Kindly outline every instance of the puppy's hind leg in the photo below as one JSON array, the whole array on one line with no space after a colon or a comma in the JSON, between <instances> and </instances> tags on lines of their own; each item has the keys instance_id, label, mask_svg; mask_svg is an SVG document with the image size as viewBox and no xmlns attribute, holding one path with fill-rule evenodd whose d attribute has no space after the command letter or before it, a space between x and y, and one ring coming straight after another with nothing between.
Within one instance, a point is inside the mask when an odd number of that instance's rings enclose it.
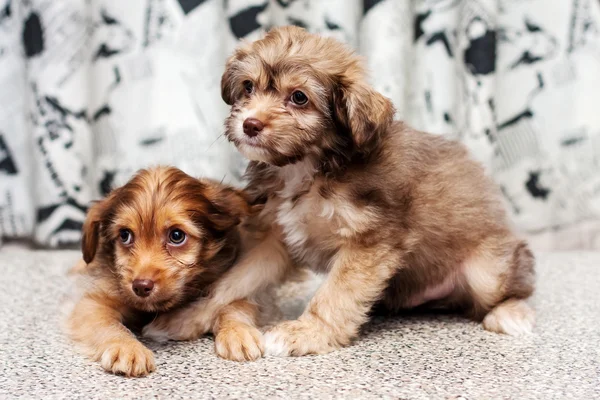
<instances>
[{"instance_id":1,"label":"puppy's hind leg","mask_svg":"<svg viewBox=\"0 0 600 400\"><path fill-rule=\"evenodd\" d=\"M517 336L531 333L534 325L535 313L525 300L532 295L534 288L534 267L535 263L533 255L524 242L510 243L503 240L494 240L482 247L479 252L465 263L463 271L471 300L473 315L479 318L483 317L483 327L489 331Z\"/></svg>"}]
</instances>

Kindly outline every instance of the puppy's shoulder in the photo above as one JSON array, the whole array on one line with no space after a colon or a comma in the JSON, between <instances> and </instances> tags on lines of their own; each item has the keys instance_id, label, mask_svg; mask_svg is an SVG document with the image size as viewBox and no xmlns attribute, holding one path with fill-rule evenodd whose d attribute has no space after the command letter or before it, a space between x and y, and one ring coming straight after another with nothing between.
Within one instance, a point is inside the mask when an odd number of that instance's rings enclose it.
<instances>
[{"instance_id":1,"label":"puppy's shoulder","mask_svg":"<svg viewBox=\"0 0 600 400\"><path fill-rule=\"evenodd\" d=\"M388 140L384 142L384 148L392 149L397 154L402 154L406 153L419 155L428 154L429 156L434 155L446 156L450 153L456 153L454 155L467 156L468 154L466 147L457 141L449 139L439 134L434 134L421 131L413 128L401 121L395 121L391 126L389 131Z\"/></svg>"}]
</instances>

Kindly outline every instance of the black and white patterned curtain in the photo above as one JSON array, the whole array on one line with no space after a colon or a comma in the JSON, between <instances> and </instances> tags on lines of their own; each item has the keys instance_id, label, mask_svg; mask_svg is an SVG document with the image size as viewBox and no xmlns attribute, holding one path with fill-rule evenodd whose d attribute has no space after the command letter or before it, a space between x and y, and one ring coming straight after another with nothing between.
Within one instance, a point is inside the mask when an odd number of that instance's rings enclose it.
<instances>
[{"instance_id":1,"label":"black and white patterned curtain","mask_svg":"<svg viewBox=\"0 0 600 400\"><path fill-rule=\"evenodd\" d=\"M0 238L31 238L40 245L53 246L78 242L87 204L125 181L137 168L160 163L175 164L189 173L239 183L244 162L220 134L227 109L220 98L219 82L226 57L239 39L256 40L269 26L293 24L344 40L365 56L374 86L394 101L400 117L417 128L462 140L501 186L516 226L530 232L600 218L600 6L597 0L99 0L0 0Z\"/></svg>"}]
</instances>

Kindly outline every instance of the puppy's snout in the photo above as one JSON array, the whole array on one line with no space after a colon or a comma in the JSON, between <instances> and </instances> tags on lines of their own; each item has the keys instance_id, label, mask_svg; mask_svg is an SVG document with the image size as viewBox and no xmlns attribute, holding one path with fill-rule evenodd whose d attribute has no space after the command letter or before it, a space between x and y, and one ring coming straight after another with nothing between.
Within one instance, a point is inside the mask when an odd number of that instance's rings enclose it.
<instances>
[{"instance_id":1,"label":"puppy's snout","mask_svg":"<svg viewBox=\"0 0 600 400\"><path fill-rule=\"evenodd\" d=\"M149 296L154 287L154 283L152 280L146 279L135 279L132 284L132 288L136 295L141 297L145 297Z\"/></svg>"},{"instance_id":2,"label":"puppy's snout","mask_svg":"<svg viewBox=\"0 0 600 400\"><path fill-rule=\"evenodd\" d=\"M264 125L263 122L255 118L247 118L243 123L243 130L246 135L250 137L252 137L256 136L264 129Z\"/></svg>"}]
</instances>

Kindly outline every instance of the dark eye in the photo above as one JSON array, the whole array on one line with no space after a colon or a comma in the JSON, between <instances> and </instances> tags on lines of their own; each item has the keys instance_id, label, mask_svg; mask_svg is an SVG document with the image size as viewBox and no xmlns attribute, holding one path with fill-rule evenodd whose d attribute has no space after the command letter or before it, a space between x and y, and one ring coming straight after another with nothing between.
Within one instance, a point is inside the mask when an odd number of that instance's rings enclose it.
<instances>
[{"instance_id":1,"label":"dark eye","mask_svg":"<svg viewBox=\"0 0 600 400\"><path fill-rule=\"evenodd\" d=\"M128 229L121 229L119 232L119 238L122 244L127 245L129 245L133 243L133 236L132 232Z\"/></svg>"},{"instance_id":2,"label":"dark eye","mask_svg":"<svg viewBox=\"0 0 600 400\"><path fill-rule=\"evenodd\" d=\"M297 105L303 105L307 103L308 102L308 98L307 97L303 92L299 91L295 91L292 93L291 100L292 102Z\"/></svg>"},{"instance_id":3,"label":"dark eye","mask_svg":"<svg viewBox=\"0 0 600 400\"><path fill-rule=\"evenodd\" d=\"M176 245L180 245L184 243L186 239L186 235L182 230L178 229L174 229L170 231L169 236L169 240L170 244Z\"/></svg>"},{"instance_id":4,"label":"dark eye","mask_svg":"<svg viewBox=\"0 0 600 400\"><path fill-rule=\"evenodd\" d=\"M247 80L243 82L244 88L244 90L247 92L245 93L251 94L253 91L253 84L251 81Z\"/></svg>"}]
</instances>

